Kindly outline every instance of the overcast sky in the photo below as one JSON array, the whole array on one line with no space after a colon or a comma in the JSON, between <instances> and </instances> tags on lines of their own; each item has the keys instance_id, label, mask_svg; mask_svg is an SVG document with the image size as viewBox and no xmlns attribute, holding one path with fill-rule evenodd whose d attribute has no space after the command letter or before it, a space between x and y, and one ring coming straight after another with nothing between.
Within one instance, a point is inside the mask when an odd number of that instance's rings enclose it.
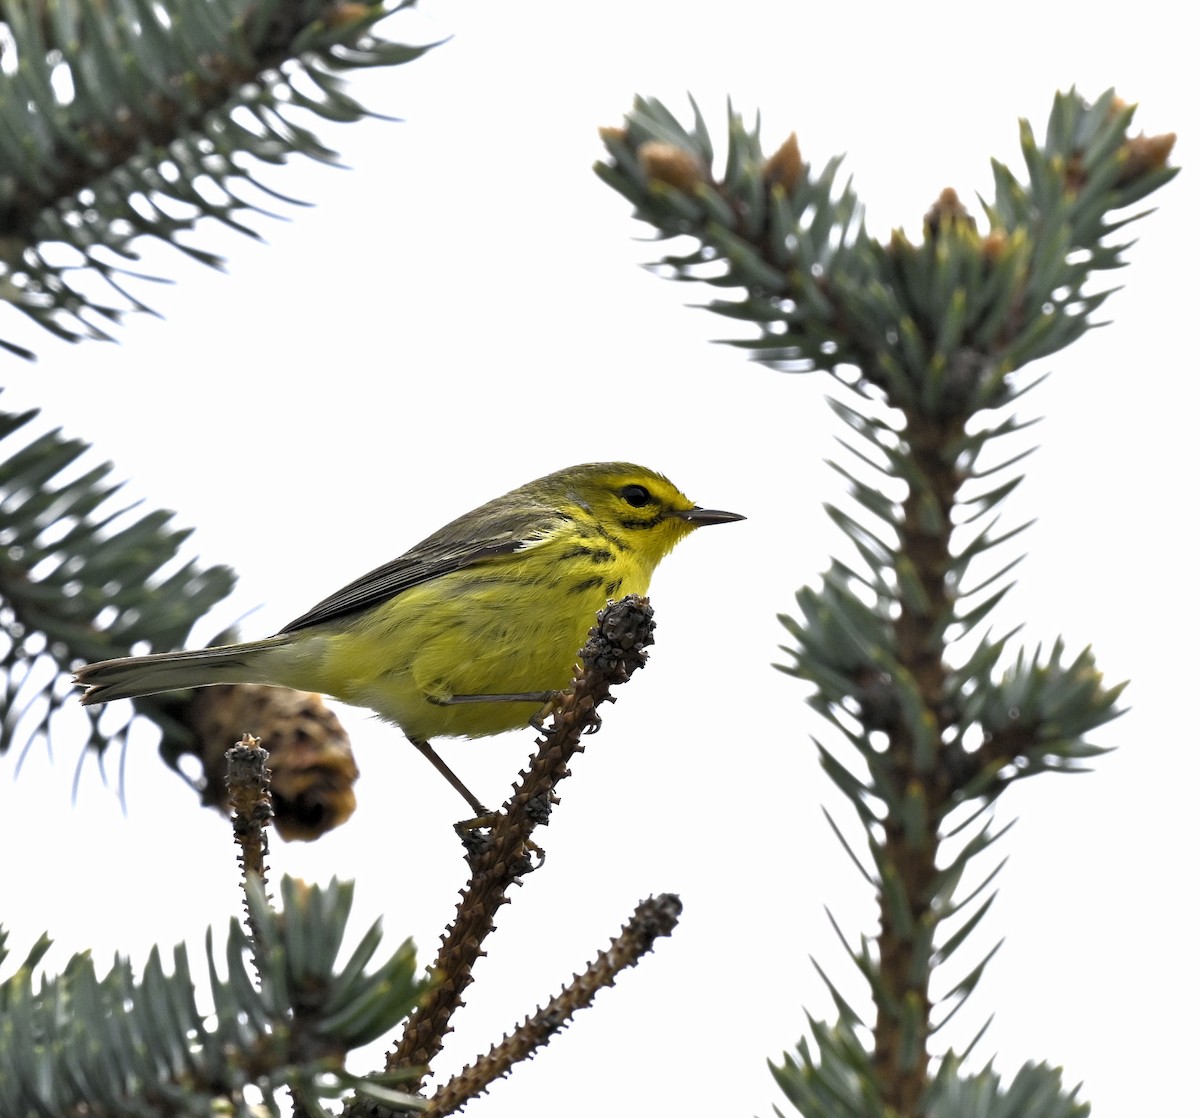
<instances>
[{"instance_id":1,"label":"overcast sky","mask_svg":"<svg viewBox=\"0 0 1200 1118\"><path fill-rule=\"evenodd\" d=\"M353 170L298 163L269 181L316 206L260 225L267 245L208 231L204 244L228 256L228 275L161 251L147 258L175 287L138 289L165 317L131 319L115 345L64 346L34 334L38 365L5 362L3 408L44 407L46 424L89 440L149 506L176 508L202 561L232 563L242 576L235 596L197 641L242 616L246 636L266 635L336 588L488 497L568 463L627 458L664 471L696 502L746 513L746 523L701 532L665 562L652 591L660 628L650 667L630 683L579 761L542 843L548 860L506 907L437 1072L451 1075L582 968L646 894L674 890L685 902L678 932L471 1114L767 1114L780 1099L766 1068L833 1007L807 957L814 956L866 1015L869 1004L823 914L827 905L851 933L873 931L873 902L820 815L841 802L819 770L809 734L832 737L803 705L804 687L770 669L784 635L775 618L844 546L820 509L845 491L823 459L838 452L824 377L784 377L712 343L730 324L696 308L707 292L661 281L637 266L655 257L624 201L593 177L598 125L618 123L635 93L658 96L683 114L691 90L719 134L727 94L748 116L761 109L768 148L795 130L805 157L818 164L843 151L876 236L902 224L915 238L925 209L943 187L991 196L990 156L1018 166L1017 117L1030 117L1040 136L1056 88L1116 89L1141 107L1134 129L1178 132L1182 176L1157 195L1104 317L1114 320L1050 362L1051 379L1019 403L1022 416L1044 415L1026 482L1004 510L1009 525L1039 518L1019 544L1029 554L996 628L1025 623L1024 639L1091 644L1109 680L1129 679L1129 713L1094 739L1119 748L1086 777L1039 779L1004 796L998 821L1020 820L997 849L1010 859L966 966L1002 937L1007 941L943 1042L961 1045L995 1012L978 1052L1010 1076L1026 1059L1060 1064L1100 1115L1175 1113L1196 1039L1193 655L1195 320L1194 45L1174 5L1010 4L1001 9L935 3L807 5L750 0L717 8L671 0L589 6L428 2L392 25L398 38L454 38L417 63L355 83L374 109L406 120L320 130ZM18 957L47 929L62 950L145 953L225 923L239 905L229 830L158 762L149 732L132 744L125 809L89 763L72 805L73 743L0 761L1 916ZM361 770L358 814L319 844L275 844L273 874L357 879L358 930L382 913L391 943L411 934L429 961L465 876L451 824L462 805L395 730L343 708ZM532 733L447 745L442 753L484 801L500 800L532 744Z\"/></svg>"}]
</instances>

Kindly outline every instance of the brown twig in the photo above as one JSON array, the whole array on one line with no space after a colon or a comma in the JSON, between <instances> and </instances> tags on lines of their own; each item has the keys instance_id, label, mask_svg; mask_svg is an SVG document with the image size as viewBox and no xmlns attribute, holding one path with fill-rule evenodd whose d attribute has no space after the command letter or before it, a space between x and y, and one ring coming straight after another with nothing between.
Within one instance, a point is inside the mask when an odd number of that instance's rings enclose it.
<instances>
[{"instance_id":1,"label":"brown twig","mask_svg":"<svg viewBox=\"0 0 1200 1118\"><path fill-rule=\"evenodd\" d=\"M240 848L238 863L242 870L242 886L244 891L252 878L266 891L266 872L265 861L268 848L268 827L272 817L269 771L267 767L268 752L259 745L259 739L248 734L226 753L227 767L226 779L235 840ZM251 908L247 898L244 902L248 929L254 942L259 942L258 930L254 925Z\"/></svg>"},{"instance_id":2,"label":"brown twig","mask_svg":"<svg viewBox=\"0 0 1200 1118\"><path fill-rule=\"evenodd\" d=\"M644 648L652 642L652 611L646 598L630 596L603 609L581 654L581 665L555 713L549 733L539 738L537 752L515 786L514 793L493 821L491 833L468 855L473 874L463 891L454 922L446 928L433 969L442 979L410 1019L404 1034L386 1060L387 1071L428 1066L442 1048L452 1014L463 1004L462 995L472 979L471 968L482 953L482 945L494 927L493 919L511 886L531 868L530 837L535 826L547 820L558 782L568 775L567 761L582 748L581 737L599 728L598 706L611 698L611 687L625 681L645 660Z\"/></svg>"},{"instance_id":3,"label":"brown twig","mask_svg":"<svg viewBox=\"0 0 1200 1118\"><path fill-rule=\"evenodd\" d=\"M912 930L928 924L939 849L936 822L914 835L899 814L890 808L883 821L882 862L893 869L907 909L902 918L886 903L882 904L878 937L879 980L886 996L877 999L872 1065L886 1104L898 1115L919 1115L921 1097L928 1083L930 1011L929 968L926 948ZM953 509L962 480L944 450L962 435L962 419L933 419L909 411L906 433L922 484L910 486L899 531L901 554L910 561L924 593L924 605L904 600L894 626L898 659L915 683L927 711L943 710L948 670L938 626L953 610L947 575L953 564L950 548ZM951 776L943 765L927 771L920 760L912 733L902 718L889 729L888 769L893 785L925 806L929 819L936 820L954 791ZM906 1033L905 1012L910 1012L916 1023L913 1036ZM937 517L926 512L926 501L937 506Z\"/></svg>"},{"instance_id":4,"label":"brown twig","mask_svg":"<svg viewBox=\"0 0 1200 1118\"><path fill-rule=\"evenodd\" d=\"M484 1093L492 1082L508 1074L515 1064L527 1058L567 1024L576 1012L590 1005L601 988L614 985L619 972L634 965L653 948L656 939L671 933L677 924L682 907L679 896L663 893L640 902L618 936L579 975L545 1006L539 1009L470 1066L444 1084L431 1098L426 1113L430 1118L443 1118L462 1108L467 1101Z\"/></svg>"}]
</instances>

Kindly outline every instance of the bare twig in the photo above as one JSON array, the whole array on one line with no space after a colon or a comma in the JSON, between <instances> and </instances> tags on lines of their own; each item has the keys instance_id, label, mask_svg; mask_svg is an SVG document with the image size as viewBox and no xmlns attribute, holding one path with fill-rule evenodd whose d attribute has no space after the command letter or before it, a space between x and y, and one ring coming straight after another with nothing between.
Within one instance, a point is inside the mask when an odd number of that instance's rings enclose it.
<instances>
[{"instance_id":1,"label":"bare twig","mask_svg":"<svg viewBox=\"0 0 1200 1118\"><path fill-rule=\"evenodd\" d=\"M267 830L272 817L269 771L267 767L268 752L259 745L259 739L247 734L241 741L227 752L227 783L235 840L240 848L238 861L243 873L242 886L244 891L251 879L257 880L265 893L267 884L265 862L268 846ZM247 928L256 945L260 938L252 916L252 910L246 898L245 902Z\"/></svg>"},{"instance_id":2,"label":"bare twig","mask_svg":"<svg viewBox=\"0 0 1200 1118\"><path fill-rule=\"evenodd\" d=\"M640 902L629 921L607 949L600 952L587 968L546 1005L538 1010L475 1062L445 1084L433 1095L426 1113L431 1118L442 1118L460 1109L472 1098L484 1093L493 1081L506 1075L516 1063L527 1058L538 1048L547 1044L551 1036L565 1026L577 1011L590 1005L601 988L614 985L619 972L634 965L651 950L656 939L671 933L678 922L683 905L677 895L663 893Z\"/></svg>"}]
</instances>

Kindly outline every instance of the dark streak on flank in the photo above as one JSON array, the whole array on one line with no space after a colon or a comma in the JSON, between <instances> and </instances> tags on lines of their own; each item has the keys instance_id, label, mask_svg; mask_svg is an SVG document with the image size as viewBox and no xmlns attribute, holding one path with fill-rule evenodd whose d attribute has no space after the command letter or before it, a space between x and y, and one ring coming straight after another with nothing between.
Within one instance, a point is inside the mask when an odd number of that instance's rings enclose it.
<instances>
[{"instance_id":1,"label":"dark streak on flank","mask_svg":"<svg viewBox=\"0 0 1200 1118\"><path fill-rule=\"evenodd\" d=\"M519 581L508 571L481 573L477 571L471 571L469 582L464 580L463 590L477 590L489 587L507 585Z\"/></svg>"},{"instance_id":2,"label":"dark streak on flank","mask_svg":"<svg viewBox=\"0 0 1200 1118\"><path fill-rule=\"evenodd\" d=\"M615 554L606 548L593 548L586 545L577 545L562 553L560 559L588 558L592 563L599 564L615 561Z\"/></svg>"},{"instance_id":3,"label":"dark streak on flank","mask_svg":"<svg viewBox=\"0 0 1200 1118\"><path fill-rule=\"evenodd\" d=\"M601 587L604 583L604 579L597 576L580 581L569 587L569 592L574 593L580 593Z\"/></svg>"},{"instance_id":4,"label":"dark streak on flank","mask_svg":"<svg viewBox=\"0 0 1200 1118\"><path fill-rule=\"evenodd\" d=\"M607 584L605 588L606 597L610 599L615 599L619 593L622 583L622 579L615 579Z\"/></svg>"}]
</instances>

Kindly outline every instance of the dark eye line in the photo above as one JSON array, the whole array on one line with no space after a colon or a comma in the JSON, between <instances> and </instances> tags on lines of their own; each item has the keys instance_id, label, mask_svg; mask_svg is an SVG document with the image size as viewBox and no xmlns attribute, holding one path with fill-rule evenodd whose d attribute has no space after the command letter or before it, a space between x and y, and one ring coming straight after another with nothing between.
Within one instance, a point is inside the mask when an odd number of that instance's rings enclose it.
<instances>
[{"instance_id":1,"label":"dark eye line","mask_svg":"<svg viewBox=\"0 0 1200 1118\"><path fill-rule=\"evenodd\" d=\"M632 519L626 519L619 522L620 527L631 530L650 529L664 522L667 518L666 514L662 512L656 512L649 518L644 520Z\"/></svg>"}]
</instances>

